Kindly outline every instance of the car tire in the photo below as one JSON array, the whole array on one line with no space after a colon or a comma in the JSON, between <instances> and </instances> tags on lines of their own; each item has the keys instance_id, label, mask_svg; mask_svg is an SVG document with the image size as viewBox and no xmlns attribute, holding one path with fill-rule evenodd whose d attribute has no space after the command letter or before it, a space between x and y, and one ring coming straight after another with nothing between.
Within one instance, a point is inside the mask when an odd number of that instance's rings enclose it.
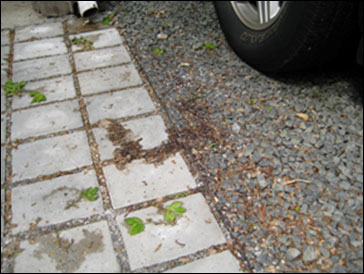
<instances>
[{"instance_id":1,"label":"car tire","mask_svg":"<svg viewBox=\"0 0 364 274\"><path fill-rule=\"evenodd\" d=\"M240 58L253 67L265 73L277 73L307 69L316 66L320 66L334 59L352 38L356 30L355 4L349 1L233 1L215 1L215 8L223 31L230 45ZM239 9L239 5L251 5L254 10L254 4L259 2L279 2L279 10L274 18L261 27L242 19L246 16L244 8ZM259 4L255 4L256 10Z\"/></svg>"}]
</instances>

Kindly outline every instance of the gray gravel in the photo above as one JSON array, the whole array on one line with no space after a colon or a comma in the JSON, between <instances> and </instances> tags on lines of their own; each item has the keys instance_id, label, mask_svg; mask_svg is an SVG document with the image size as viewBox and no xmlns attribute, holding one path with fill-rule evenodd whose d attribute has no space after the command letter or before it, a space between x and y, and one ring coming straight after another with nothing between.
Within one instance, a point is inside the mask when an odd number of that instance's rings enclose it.
<instances>
[{"instance_id":1,"label":"gray gravel","mask_svg":"<svg viewBox=\"0 0 364 274\"><path fill-rule=\"evenodd\" d=\"M216 216L228 229L233 240L232 246L240 255L243 264L253 272L273 271L288 272L363 272L363 108L361 75L352 68L341 71L337 69L298 74L275 79L263 75L243 63L230 49L220 29L212 2L203 1L175 2L126 2L121 2L121 10L118 15L119 25L136 60L138 69L146 76L173 123L180 129L203 120L223 136L222 140L215 142L213 136L205 140L204 149L197 151L186 149L185 154L192 168L206 188L205 195ZM205 42L216 45L217 49L211 50L204 47ZM302 118L299 113L307 114L307 120Z\"/></svg>"}]
</instances>

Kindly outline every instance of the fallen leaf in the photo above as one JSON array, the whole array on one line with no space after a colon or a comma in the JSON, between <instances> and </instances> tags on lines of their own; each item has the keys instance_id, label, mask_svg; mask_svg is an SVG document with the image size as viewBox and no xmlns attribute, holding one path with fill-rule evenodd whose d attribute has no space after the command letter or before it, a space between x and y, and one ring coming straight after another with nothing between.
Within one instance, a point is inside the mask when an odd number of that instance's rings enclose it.
<instances>
[{"instance_id":1,"label":"fallen leaf","mask_svg":"<svg viewBox=\"0 0 364 274\"><path fill-rule=\"evenodd\" d=\"M300 118L306 122L308 119L309 118L307 114L301 113L296 113L296 116Z\"/></svg>"}]
</instances>

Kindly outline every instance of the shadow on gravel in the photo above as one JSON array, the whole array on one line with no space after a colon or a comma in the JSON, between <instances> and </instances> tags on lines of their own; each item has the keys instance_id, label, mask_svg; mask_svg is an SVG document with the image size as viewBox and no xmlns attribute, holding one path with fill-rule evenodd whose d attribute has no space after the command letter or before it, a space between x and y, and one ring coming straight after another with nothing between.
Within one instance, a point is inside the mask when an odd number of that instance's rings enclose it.
<instances>
[{"instance_id":1,"label":"shadow on gravel","mask_svg":"<svg viewBox=\"0 0 364 274\"><path fill-rule=\"evenodd\" d=\"M308 88L330 86L340 82L345 82L348 84L346 88L340 92L347 95L353 103L359 104L363 104L363 68L355 64L348 64L340 66L337 65L329 67L328 66L308 71L295 72L287 73L280 75L273 75L267 76L281 82L286 85L294 86L298 88L306 89ZM330 92L329 88L328 90L324 90L324 92Z\"/></svg>"}]
</instances>

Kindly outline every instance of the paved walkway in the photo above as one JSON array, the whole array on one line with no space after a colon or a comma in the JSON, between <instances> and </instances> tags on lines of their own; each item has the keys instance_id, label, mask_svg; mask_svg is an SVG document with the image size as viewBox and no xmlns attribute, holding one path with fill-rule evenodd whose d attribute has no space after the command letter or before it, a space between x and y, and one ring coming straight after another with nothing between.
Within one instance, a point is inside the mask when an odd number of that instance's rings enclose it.
<instances>
[{"instance_id":1,"label":"paved walkway","mask_svg":"<svg viewBox=\"0 0 364 274\"><path fill-rule=\"evenodd\" d=\"M114 152L124 144L112 137L113 130L126 131L130 142L143 138L140 142L143 150L156 148L168 142L167 123L149 85L138 73L117 29L107 28L72 34L73 30L67 22L52 22L1 30L1 231L2 271L27 272L114 272L127 271L214 272L238 272L240 267L238 262L227 248L226 239L190 172L181 152L176 153L157 165L149 163L142 159L135 160L123 167L115 165ZM160 208L170 205L174 201L181 201L186 211L175 225L166 225ZM2 86L9 80L16 82L25 81L23 96L6 97ZM128 217L137 217L144 221L146 230L132 237L124 220ZM28 91L38 91L47 97L45 102L33 103ZM97 191L94 199L84 197L93 189ZM77 43L83 38L93 43Z\"/></svg>"}]
</instances>

